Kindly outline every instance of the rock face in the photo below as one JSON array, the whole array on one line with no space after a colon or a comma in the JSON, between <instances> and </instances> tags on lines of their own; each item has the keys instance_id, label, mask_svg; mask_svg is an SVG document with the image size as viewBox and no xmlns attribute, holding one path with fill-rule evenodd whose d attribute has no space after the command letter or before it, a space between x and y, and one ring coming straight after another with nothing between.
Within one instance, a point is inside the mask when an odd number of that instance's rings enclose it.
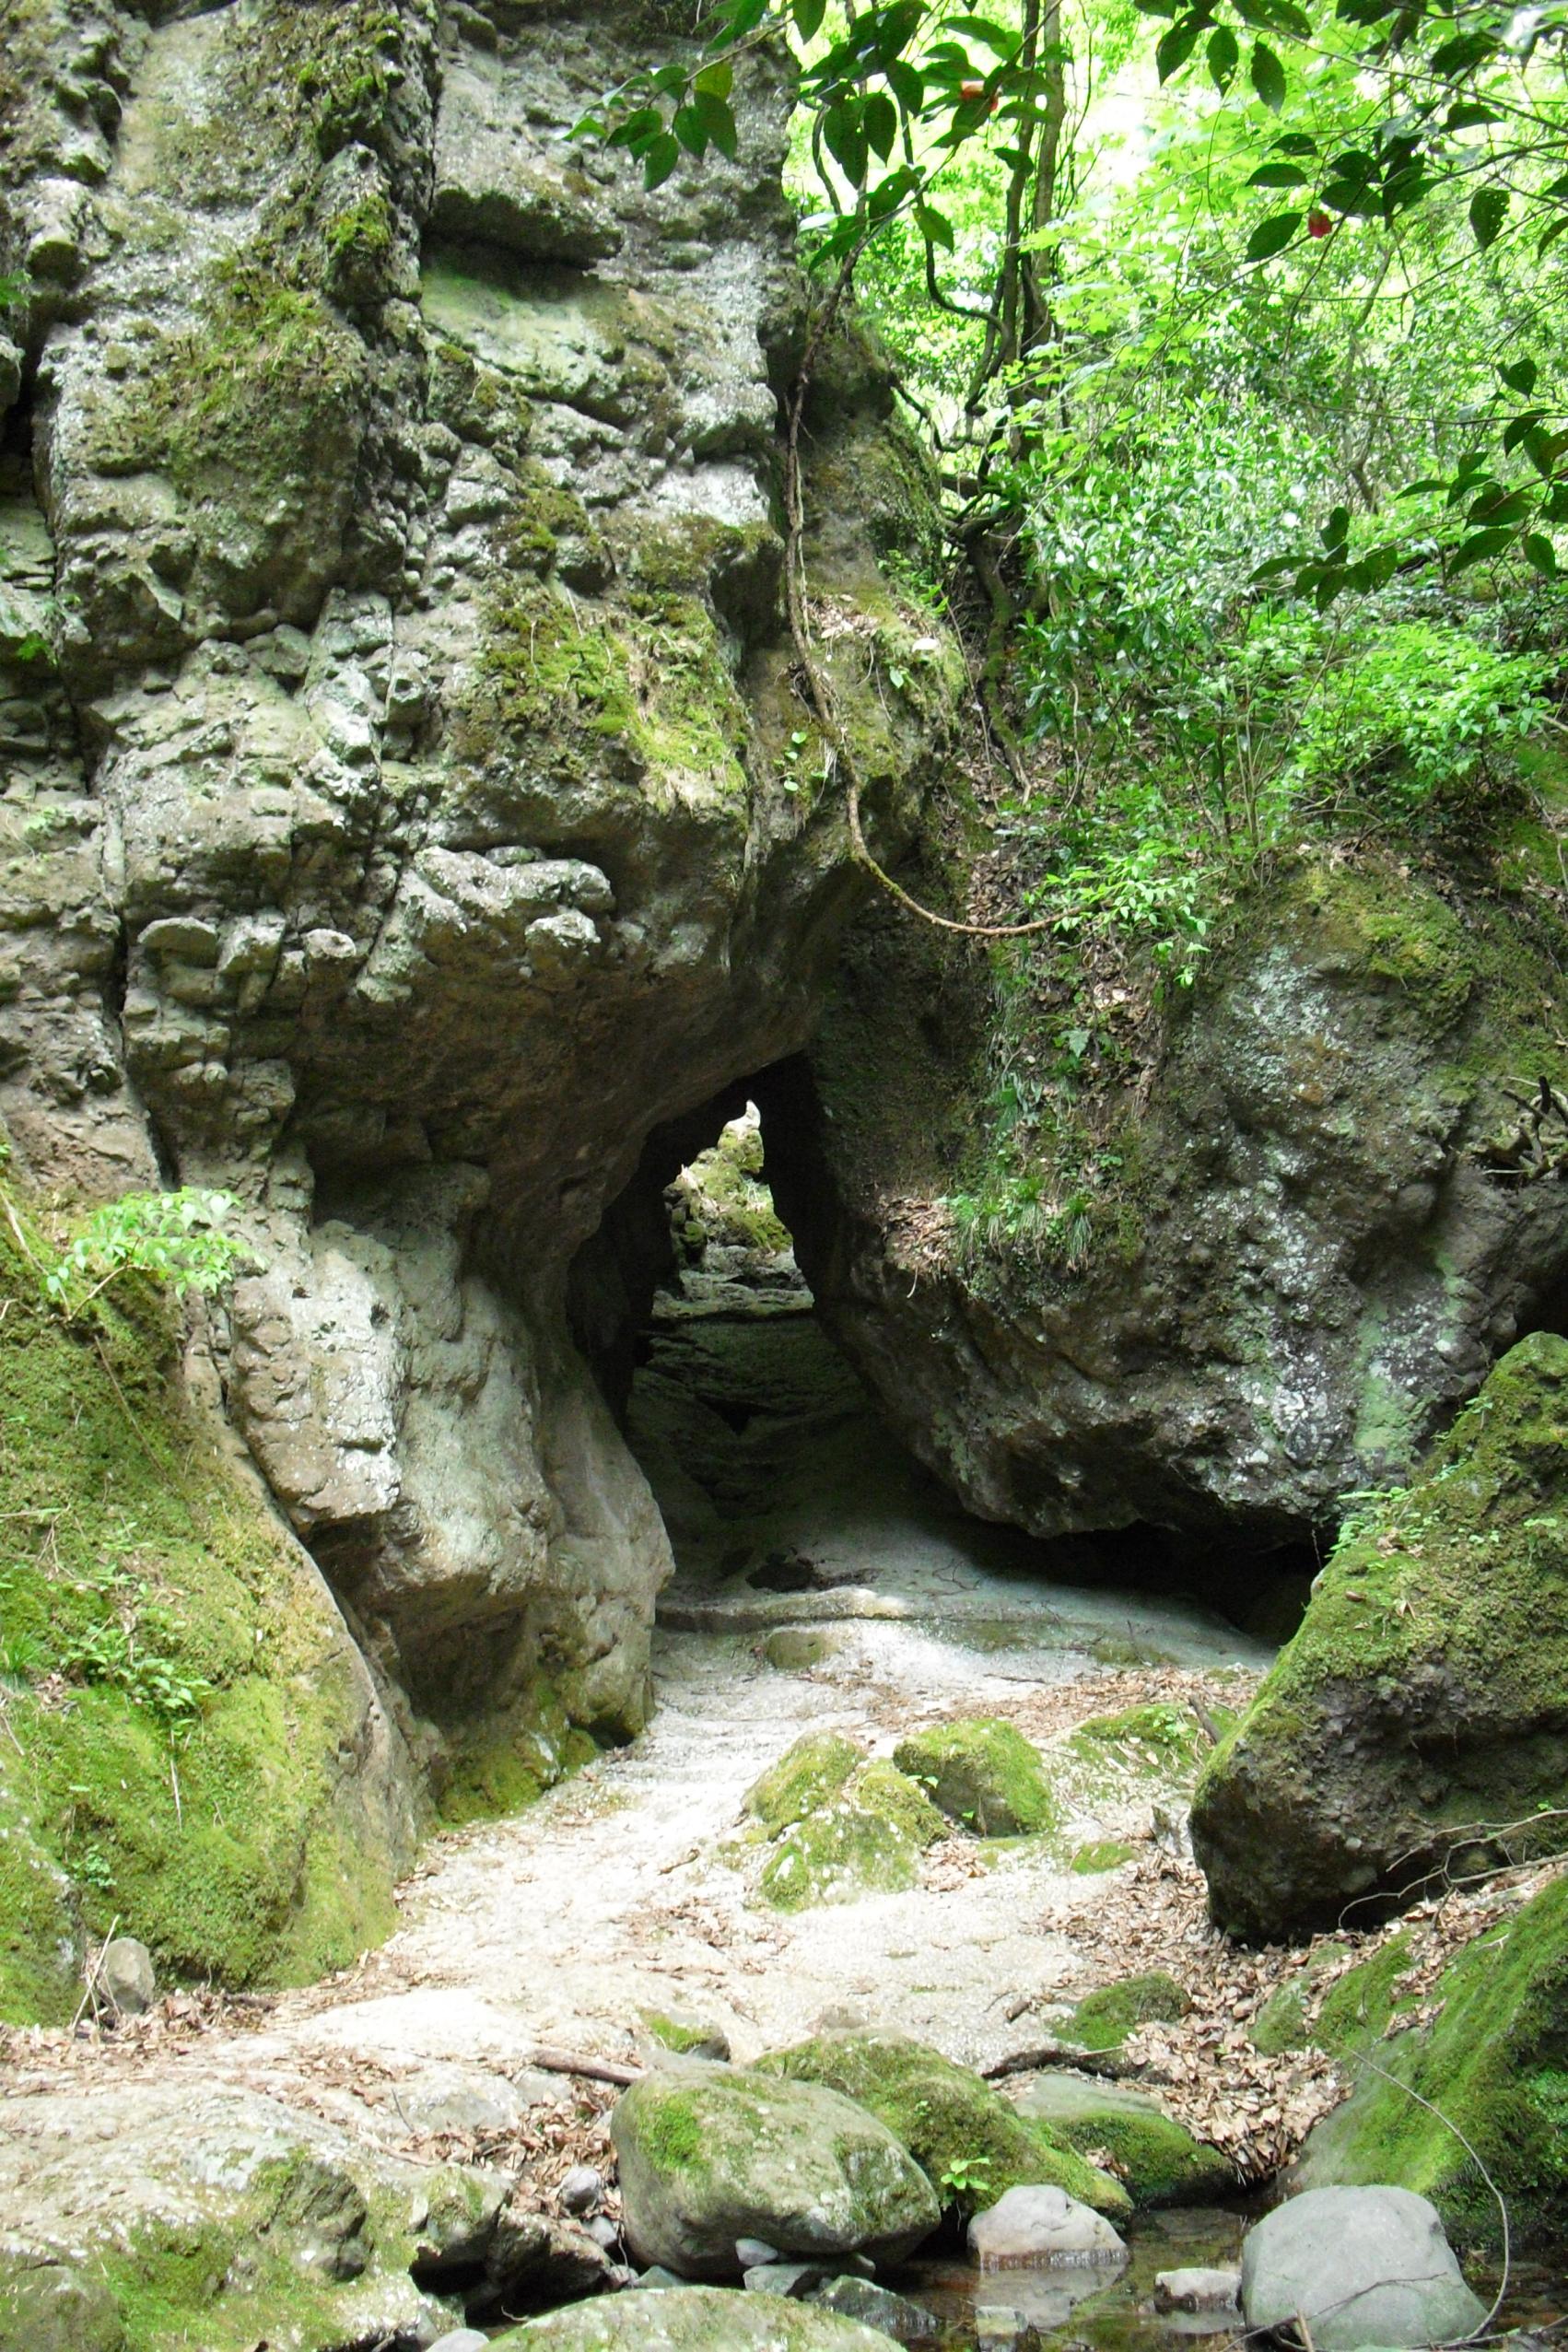
<instances>
[{"instance_id":1,"label":"rock face","mask_svg":"<svg viewBox=\"0 0 1568 2352\"><path fill-rule=\"evenodd\" d=\"M1327 2352L1354 2352L1370 2344L1391 2347L1427 2346L1462 2340L1479 2328L1487 2309L1466 2285L1434 2208L1425 2200L1399 2188L1378 2186L1311 2191L1278 2207L1249 2231L1242 2248L1241 2303L1248 2329L1285 2328L1304 2318Z\"/></svg>"},{"instance_id":2,"label":"rock face","mask_svg":"<svg viewBox=\"0 0 1568 2352\"><path fill-rule=\"evenodd\" d=\"M1413 1897L1435 1871L1471 1869L1527 1852L1530 1817L1568 1802L1568 1341L1538 1333L1507 1354L1408 1491L1381 1502L1348 1532L1319 1578L1305 1620L1238 1727L1208 1763L1195 1795L1191 1831L1217 1920L1247 1935L1274 1937L1332 1925L1351 1901L1388 1907ZM1497 1845L1485 1826L1519 1824Z\"/></svg>"},{"instance_id":3,"label":"rock face","mask_svg":"<svg viewBox=\"0 0 1568 2352\"><path fill-rule=\"evenodd\" d=\"M927 2180L895 2136L866 2111L825 2088L708 2065L648 2076L626 2093L615 2109L614 2127L627 2244L640 2264L658 2264L693 2279L738 2276L737 2240L758 2238L781 2255L814 2258L864 2252L876 2261L902 2259L937 2227L941 2207Z\"/></svg>"},{"instance_id":4,"label":"rock face","mask_svg":"<svg viewBox=\"0 0 1568 2352\"><path fill-rule=\"evenodd\" d=\"M388 0L242 0L224 10L10 4L5 10L0 267L29 273L0 341L0 402L13 409L0 478L0 1117L29 1173L90 1195L175 1179L231 1189L257 1261L215 1344L229 1411L372 1658L415 1755L459 1815L515 1801L644 1717L650 1605L670 1562L659 1513L571 1333L567 1273L649 1132L804 1041L844 924L861 896L837 800L813 781L779 600L777 413L802 318L778 173L790 95L766 58L737 90L743 147L648 194L624 158L570 146L565 132L608 84L670 50L664 13L571 0L542 9ZM814 496L813 592L855 619L833 657L879 817L895 846L942 761L961 678L949 644L883 582L876 558L930 530L930 497L874 359L848 348L825 370L808 439L815 465L857 483L853 503Z\"/></svg>"},{"instance_id":5,"label":"rock face","mask_svg":"<svg viewBox=\"0 0 1568 2352\"><path fill-rule=\"evenodd\" d=\"M1491 1360L1524 1328L1556 1319L1555 1285L1568 1256L1568 1198L1549 1162L1527 1175L1515 1152L1519 1089L1568 1075L1556 1031L1557 979L1511 908L1460 902L1395 871L1290 864L1238 904L1217 949L1165 1012L1140 1083L1093 1044L1070 1063L1071 977L1010 961L993 988L975 962L881 908L856 933L808 1057L758 1085L773 1188L822 1314L907 1443L975 1512L1049 1536L1153 1525L1190 1545L1189 1574L1218 1583L1217 1533L1230 1549L1296 1542L1337 1521L1343 1495L1407 1476L1422 1441L1478 1387ZM1039 1104L1029 1152L1014 1163L1000 1101Z\"/></svg>"},{"instance_id":6,"label":"rock face","mask_svg":"<svg viewBox=\"0 0 1568 2352\"><path fill-rule=\"evenodd\" d=\"M339 2343L436 2335L453 2323L453 2282L468 2283L497 2236L509 2183L499 2175L373 2156L333 2127L259 2096L181 2085L123 2087L100 2085L90 2102L54 2093L29 2100L27 2131L11 2133L0 2147L0 2344L6 2352L32 2352L55 2341L66 2352L118 2352L127 2337L140 2346L196 2327L208 2352L249 2352L257 2342Z\"/></svg>"}]
</instances>

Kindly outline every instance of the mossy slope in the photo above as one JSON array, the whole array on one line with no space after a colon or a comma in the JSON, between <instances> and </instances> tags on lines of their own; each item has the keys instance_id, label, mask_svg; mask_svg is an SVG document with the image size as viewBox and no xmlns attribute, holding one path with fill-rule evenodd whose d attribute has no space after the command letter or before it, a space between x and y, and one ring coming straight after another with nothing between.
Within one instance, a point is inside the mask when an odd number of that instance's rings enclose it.
<instances>
[{"instance_id":1,"label":"mossy slope","mask_svg":"<svg viewBox=\"0 0 1568 2352\"><path fill-rule=\"evenodd\" d=\"M1235 1732L1215 1751L1197 1786L1191 1827L1217 1921L1243 1934L1269 1936L1334 1926L1348 1904L1370 1904L1360 1924L1420 1890L1435 1871L1472 1869L1519 1853L1539 1810L1568 1804L1568 1341L1539 1332L1509 1352L1410 1488L1357 1519L1319 1577L1305 1618Z\"/></svg>"},{"instance_id":2,"label":"mossy slope","mask_svg":"<svg viewBox=\"0 0 1568 2352\"><path fill-rule=\"evenodd\" d=\"M0 2019L49 2021L69 2014L83 1937L119 1926L148 1942L164 1971L238 1983L305 1980L349 1960L389 1931L398 1831L383 1797L363 1664L310 1564L223 1463L175 1390L168 1321L150 1293L100 1310L95 1329L70 1329L45 1305L11 1229L0 1225L0 1653L7 1737L0 1740Z\"/></svg>"},{"instance_id":3,"label":"mossy slope","mask_svg":"<svg viewBox=\"0 0 1568 2352\"><path fill-rule=\"evenodd\" d=\"M1298 2168L1302 2186L1389 2182L1433 2198L1450 2230L1472 2241L1494 2241L1501 2229L1496 2202L1457 2135L1462 2134L1505 2198L1515 2240L1558 2241L1568 2226L1568 1879L1558 1877L1508 1924L1478 1938L1446 1969L1435 1991L1442 2010L1434 2024L1376 2047L1377 2072L1365 2068L1351 2099L1313 2132Z\"/></svg>"}]
</instances>

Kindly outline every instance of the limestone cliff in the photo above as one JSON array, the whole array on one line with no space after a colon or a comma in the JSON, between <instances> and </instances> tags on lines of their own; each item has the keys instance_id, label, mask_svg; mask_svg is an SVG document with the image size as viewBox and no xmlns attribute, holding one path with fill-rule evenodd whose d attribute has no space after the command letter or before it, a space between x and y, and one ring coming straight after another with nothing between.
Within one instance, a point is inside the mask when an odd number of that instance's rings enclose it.
<instances>
[{"instance_id":1,"label":"limestone cliff","mask_svg":"<svg viewBox=\"0 0 1568 2352\"><path fill-rule=\"evenodd\" d=\"M0 488L0 1113L26 1176L87 1196L165 1181L220 1184L239 1196L256 1264L215 1340L229 1416L346 1610L415 1759L459 1807L512 1799L556 1772L572 1735L625 1736L644 1717L649 1625L669 1550L649 1492L567 1328L566 1270L634 1168L646 1133L804 1043L845 922L861 895L836 791L791 680L778 522L778 397L800 345L804 299L778 181L789 88L765 56L740 90L741 152L647 194L625 157L572 146L567 130L603 88L677 39L657 8L388 0L233 0L227 6L13 0L1 11L6 439ZM883 583L877 559L930 531L930 497L875 362L848 350L825 375L809 432L818 479L855 484L852 512L815 497L811 583L885 840L896 847L943 757L960 676L948 643Z\"/></svg>"}]
</instances>

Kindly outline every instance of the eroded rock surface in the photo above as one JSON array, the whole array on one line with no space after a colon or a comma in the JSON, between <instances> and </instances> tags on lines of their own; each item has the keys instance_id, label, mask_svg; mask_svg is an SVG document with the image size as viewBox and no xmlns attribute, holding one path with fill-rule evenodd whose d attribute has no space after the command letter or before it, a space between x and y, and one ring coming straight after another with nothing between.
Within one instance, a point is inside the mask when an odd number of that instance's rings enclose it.
<instances>
[{"instance_id":1,"label":"eroded rock surface","mask_svg":"<svg viewBox=\"0 0 1568 2352\"><path fill-rule=\"evenodd\" d=\"M779 603L777 415L802 313L778 177L789 93L766 58L738 91L742 149L647 195L625 158L569 145L566 130L606 86L677 39L655 10L436 6L431 0L246 0L202 10L9 0L0 93L6 135L1 259L30 273L0 352L0 395L12 411L0 484L0 1117L31 1175L89 1192L197 1180L237 1193L259 1270L239 1286L221 1367L230 1412L381 1672L415 1751L460 1814L517 1800L573 1760L573 1736L624 1737L644 1719L651 1601L670 1564L661 1517L567 1326L566 1269L632 1170L646 1132L802 1042L858 885L837 800L786 747L802 725ZM849 351L824 375L813 462L857 481L855 509L817 498L813 589L848 622L836 643L846 711L895 840L941 760L960 677L946 644L882 581L876 557L930 527L925 479L894 430L877 363Z\"/></svg>"}]
</instances>

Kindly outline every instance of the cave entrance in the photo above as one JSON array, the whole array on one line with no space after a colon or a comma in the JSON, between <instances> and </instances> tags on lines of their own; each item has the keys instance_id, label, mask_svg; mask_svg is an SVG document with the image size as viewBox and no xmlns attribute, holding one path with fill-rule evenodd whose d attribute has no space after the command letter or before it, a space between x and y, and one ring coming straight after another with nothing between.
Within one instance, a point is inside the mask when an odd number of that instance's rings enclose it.
<instances>
[{"instance_id":1,"label":"cave entrance","mask_svg":"<svg viewBox=\"0 0 1568 2352\"><path fill-rule=\"evenodd\" d=\"M649 1138L638 1172L574 1270L574 1321L661 1508L678 1567L660 1613L672 1629L722 1620L743 1630L900 1617L941 1624L944 1637L996 1653L1084 1651L1114 1664L1205 1664L1222 1656L1260 1591L1256 1556L1242 1579L1248 1606L1234 1606L1218 1562L1150 1527L1052 1542L971 1516L901 1443L821 1317L783 1209L809 1246L827 1246L810 1161L790 1127L793 1094L778 1070L743 1082ZM1286 1604L1287 1621L1248 1628L1270 1645L1290 1631L1300 1601ZM769 1182L769 1138L781 1179L778 1197ZM1039 1657L1016 1662L1025 1677L1042 1670Z\"/></svg>"}]
</instances>

